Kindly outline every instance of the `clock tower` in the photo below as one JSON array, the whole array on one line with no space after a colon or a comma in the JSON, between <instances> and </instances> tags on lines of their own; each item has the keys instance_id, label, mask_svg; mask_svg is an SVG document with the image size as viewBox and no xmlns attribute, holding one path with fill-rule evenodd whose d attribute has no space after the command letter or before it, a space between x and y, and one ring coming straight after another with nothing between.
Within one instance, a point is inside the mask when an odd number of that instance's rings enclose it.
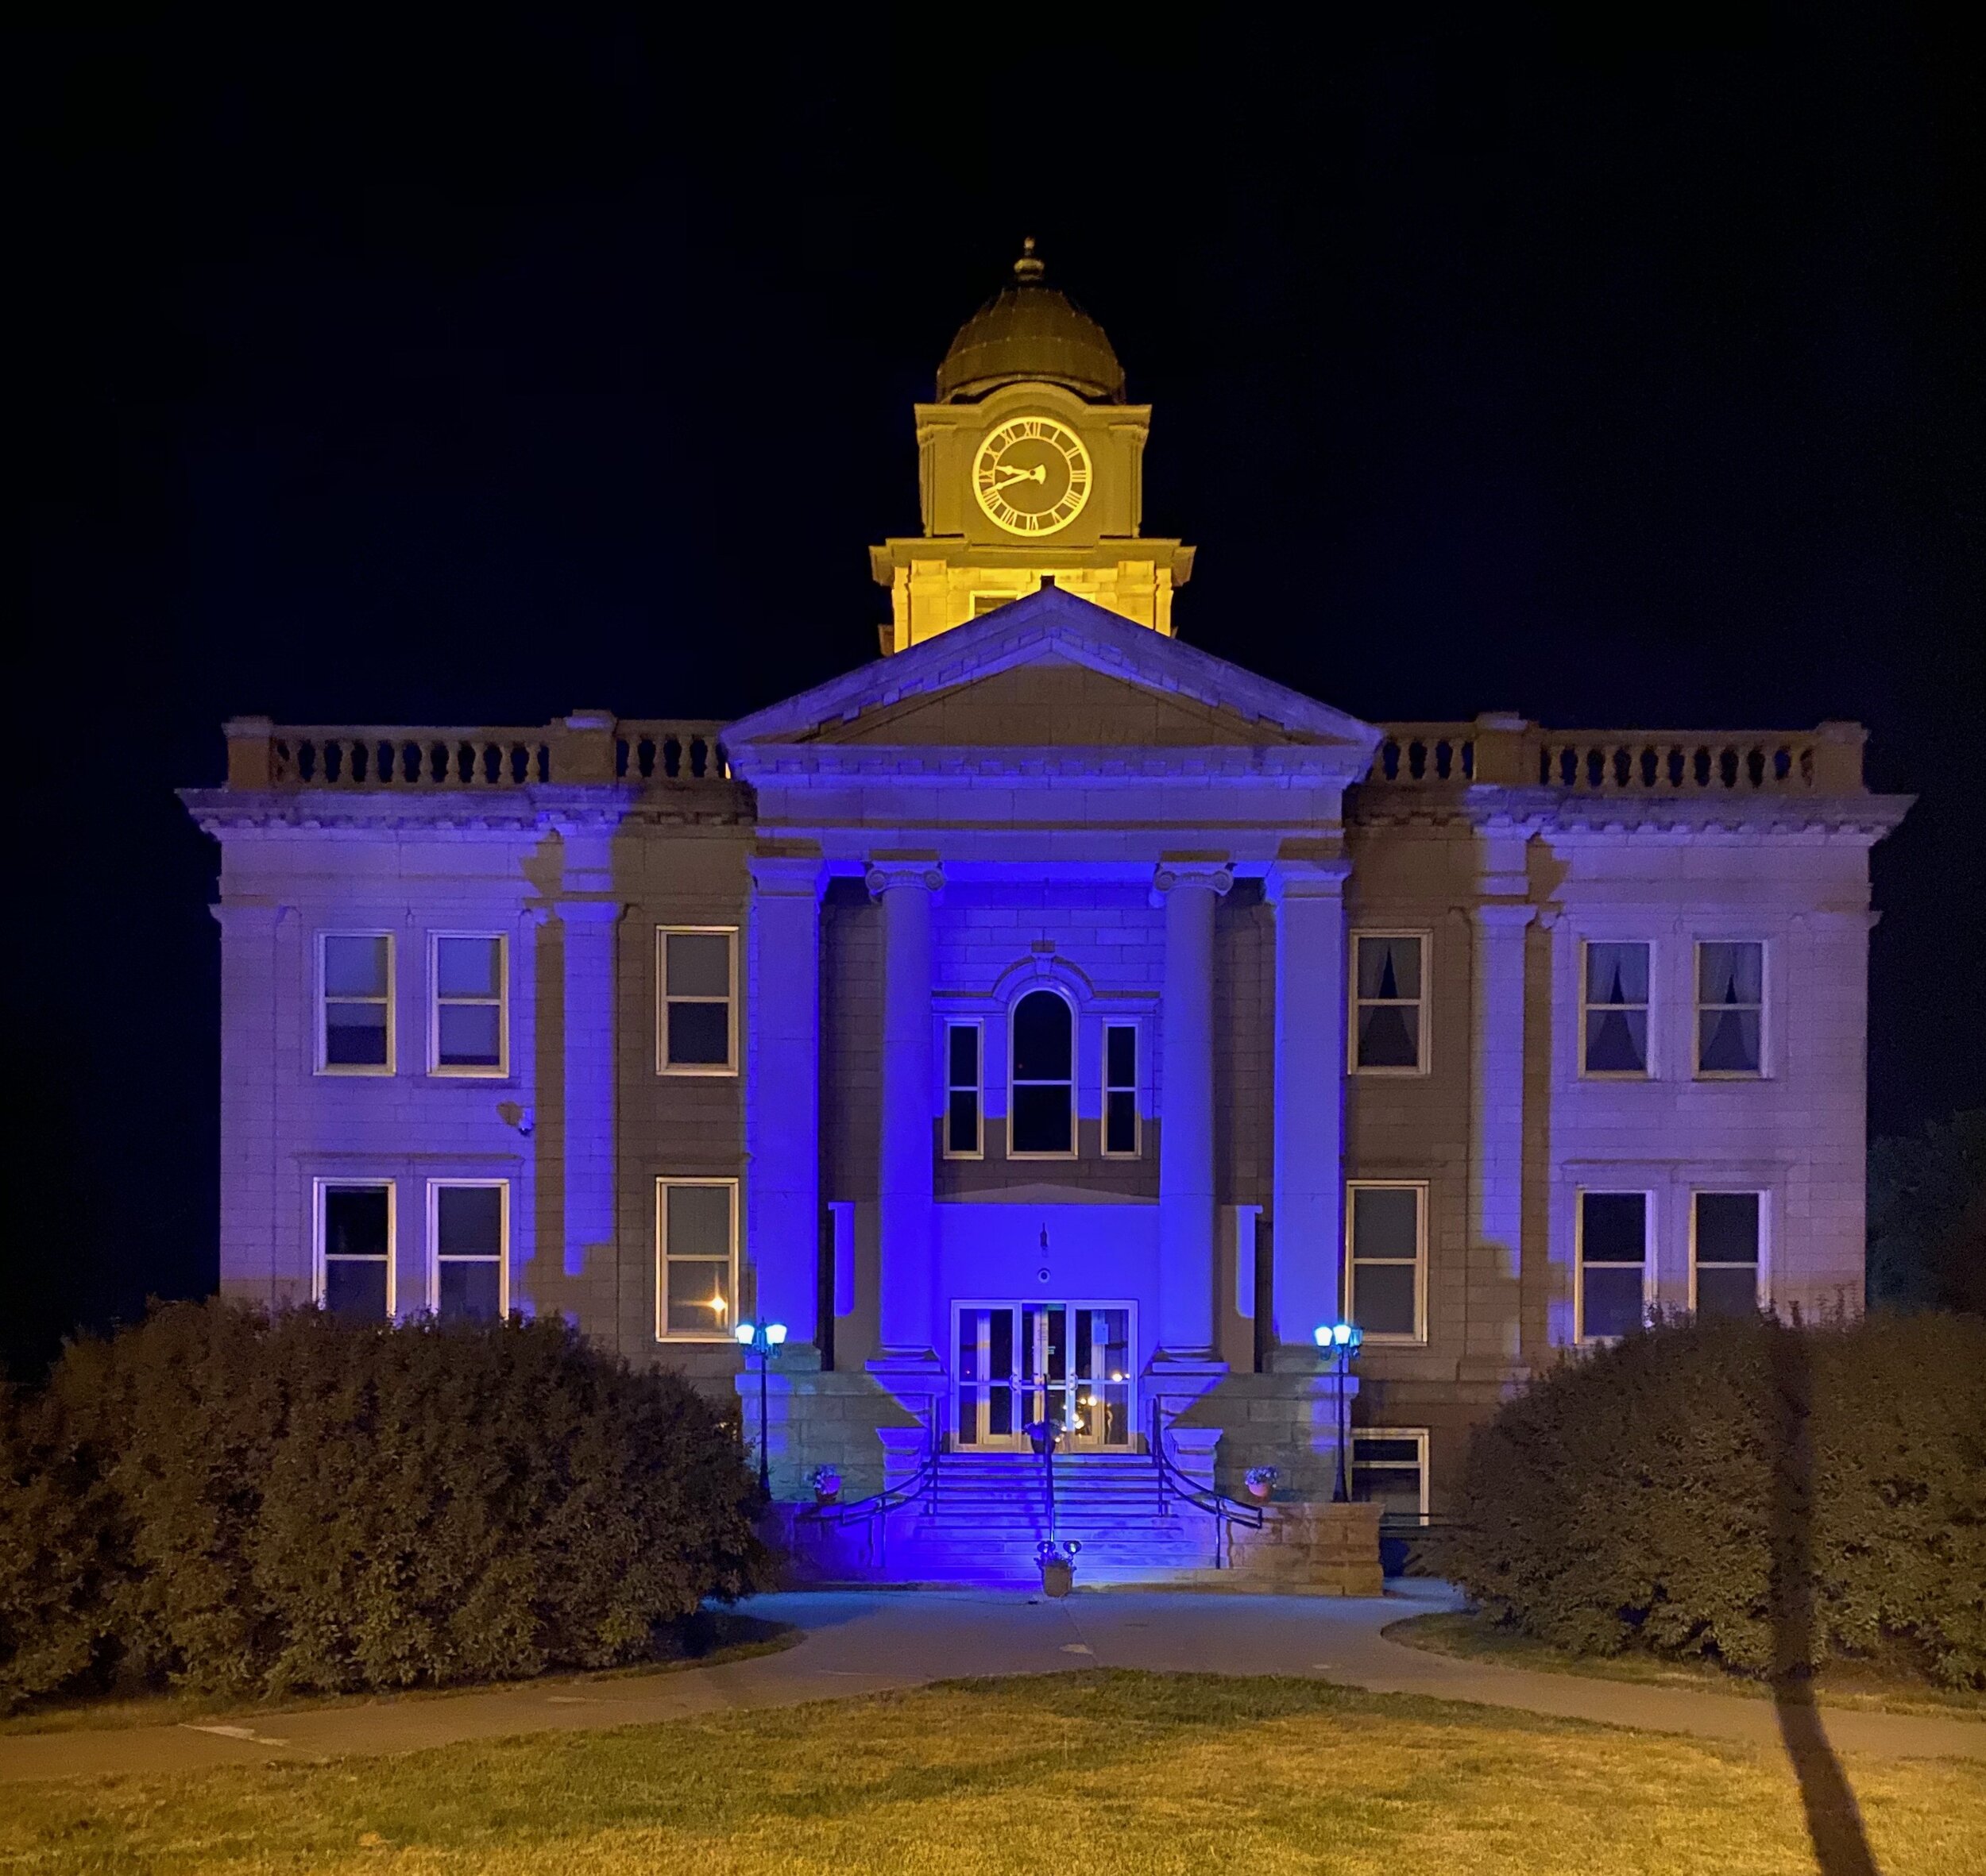
<instances>
[{"instance_id":1,"label":"clock tower","mask_svg":"<svg viewBox=\"0 0 1986 1876\"><path fill-rule=\"evenodd\" d=\"M1031 238L1014 268L1014 279L961 327L938 369L935 402L916 405L922 535L890 540L871 550L873 577L891 593L891 620L879 628L883 652L902 650L1052 583L1169 636L1173 593L1189 578L1194 550L1176 539L1142 537L1142 461L1151 409L1125 401L1123 372L1102 328L1047 284Z\"/></svg>"}]
</instances>

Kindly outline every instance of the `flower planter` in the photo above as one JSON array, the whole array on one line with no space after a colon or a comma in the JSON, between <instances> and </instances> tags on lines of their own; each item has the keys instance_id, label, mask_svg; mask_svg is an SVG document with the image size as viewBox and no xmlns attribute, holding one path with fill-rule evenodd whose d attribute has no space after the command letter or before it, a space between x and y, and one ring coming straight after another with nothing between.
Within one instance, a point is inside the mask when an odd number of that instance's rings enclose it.
<instances>
[{"instance_id":1,"label":"flower planter","mask_svg":"<svg viewBox=\"0 0 1986 1876\"><path fill-rule=\"evenodd\" d=\"M839 1498L839 1487L829 1490L817 1487L814 1494L817 1507L825 1507L833 1504Z\"/></svg>"},{"instance_id":2,"label":"flower planter","mask_svg":"<svg viewBox=\"0 0 1986 1876\"><path fill-rule=\"evenodd\" d=\"M1265 1483L1258 1484L1250 1483L1246 1488L1250 1497L1259 1504L1269 1501L1273 1488Z\"/></svg>"},{"instance_id":3,"label":"flower planter","mask_svg":"<svg viewBox=\"0 0 1986 1876\"><path fill-rule=\"evenodd\" d=\"M1042 1585L1045 1594L1053 1598L1067 1597L1072 1589L1072 1565L1068 1561L1044 1562L1041 1567Z\"/></svg>"}]
</instances>

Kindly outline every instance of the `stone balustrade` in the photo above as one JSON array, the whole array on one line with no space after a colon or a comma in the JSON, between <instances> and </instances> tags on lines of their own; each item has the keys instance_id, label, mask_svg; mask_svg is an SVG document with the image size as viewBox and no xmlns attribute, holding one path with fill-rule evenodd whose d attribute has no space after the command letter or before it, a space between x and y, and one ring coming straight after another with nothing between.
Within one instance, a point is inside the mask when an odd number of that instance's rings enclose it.
<instances>
[{"instance_id":1,"label":"stone balustrade","mask_svg":"<svg viewBox=\"0 0 1986 1876\"><path fill-rule=\"evenodd\" d=\"M605 712L579 712L541 728L278 725L262 717L236 718L226 724L230 789L266 790L390 790L399 792L515 789L545 784L724 782L731 776L715 722L618 720Z\"/></svg>"},{"instance_id":2,"label":"stone balustrade","mask_svg":"<svg viewBox=\"0 0 1986 1876\"><path fill-rule=\"evenodd\" d=\"M1857 724L1825 723L1807 731L1598 730L1552 731L1511 716L1486 716L1469 723L1388 724L1366 780L1368 786L1417 787L1459 785L1539 787L1575 793L1651 796L1861 793L1864 731Z\"/></svg>"}]
</instances>

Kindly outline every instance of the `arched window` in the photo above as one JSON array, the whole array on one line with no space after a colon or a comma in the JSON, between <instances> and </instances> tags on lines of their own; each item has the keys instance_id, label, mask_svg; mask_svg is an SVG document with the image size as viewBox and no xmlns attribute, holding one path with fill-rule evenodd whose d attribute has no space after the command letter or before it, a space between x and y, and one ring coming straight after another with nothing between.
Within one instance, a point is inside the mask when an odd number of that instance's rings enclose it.
<instances>
[{"instance_id":1,"label":"arched window","mask_svg":"<svg viewBox=\"0 0 1986 1876\"><path fill-rule=\"evenodd\" d=\"M1016 1156L1068 1156L1074 1153L1074 1025L1071 1006L1053 990L1037 990L1026 994L1012 1007L1009 1150Z\"/></svg>"}]
</instances>

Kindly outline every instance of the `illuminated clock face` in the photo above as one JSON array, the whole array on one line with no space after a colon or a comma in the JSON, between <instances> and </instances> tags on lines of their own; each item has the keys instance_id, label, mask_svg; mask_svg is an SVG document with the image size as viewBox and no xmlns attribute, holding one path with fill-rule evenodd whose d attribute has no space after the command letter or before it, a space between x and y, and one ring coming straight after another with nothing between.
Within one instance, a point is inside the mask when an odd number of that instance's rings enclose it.
<instances>
[{"instance_id":1,"label":"illuminated clock face","mask_svg":"<svg viewBox=\"0 0 1986 1876\"><path fill-rule=\"evenodd\" d=\"M1073 521L1086 504L1092 483L1092 464L1082 442L1072 432L1051 418L1030 416L1014 419L991 431L982 442L975 462L974 488L980 508L997 526L1016 535L1036 536L1054 533Z\"/></svg>"}]
</instances>

